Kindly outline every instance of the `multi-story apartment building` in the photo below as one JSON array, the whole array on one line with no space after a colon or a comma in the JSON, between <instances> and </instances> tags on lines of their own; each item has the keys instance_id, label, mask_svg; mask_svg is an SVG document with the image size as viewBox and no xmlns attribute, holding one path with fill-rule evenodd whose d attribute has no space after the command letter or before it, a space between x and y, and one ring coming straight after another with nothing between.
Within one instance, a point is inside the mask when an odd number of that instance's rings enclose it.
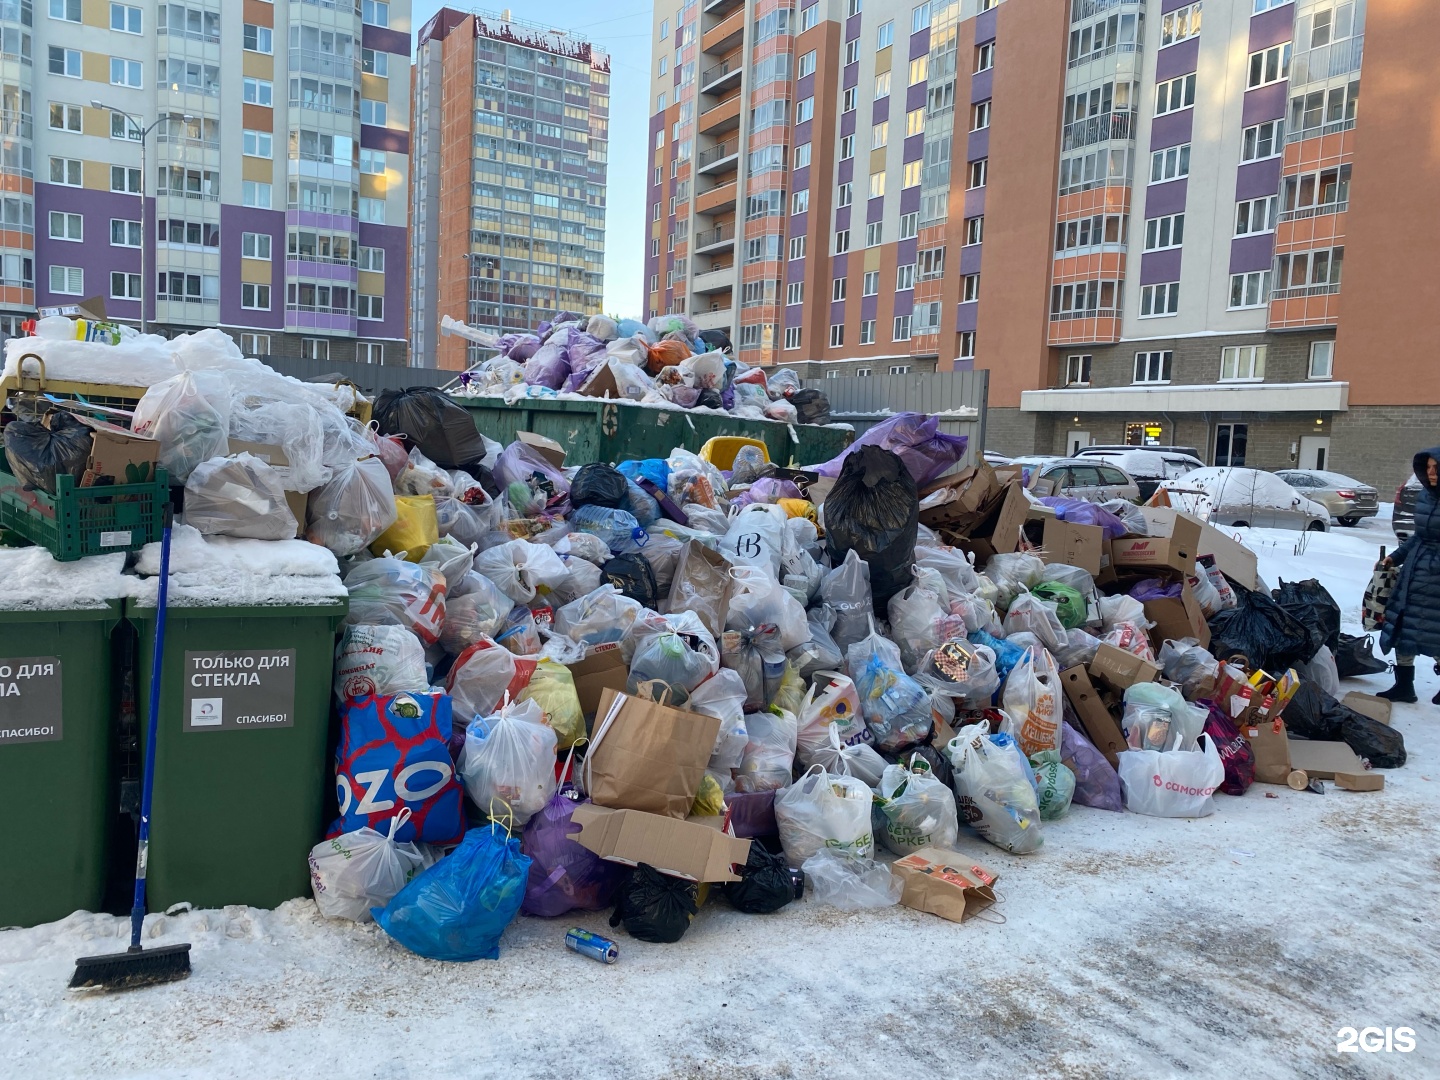
<instances>
[{"instance_id":1,"label":"multi-story apartment building","mask_svg":"<svg viewBox=\"0 0 1440 1080\"><path fill-rule=\"evenodd\" d=\"M608 54L578 36L514 20L507 11L495 16L442 9L419 31L413 90L410 308L412 349L427 366L458 369L482 357L478 346L438 333L444 315L490 330L527 331L561 311L595 312L602 304L610 80Z\"/></svg>"},{"instance_id":2,"label":"multi-story apartment building","mask_svg":"<svg viewBox=\"0 0 1440 1080\"><path fill-rule=\"evenodd\" d=\"M265 0L108 3L96 0L0 0L0 124L3 128L0 329L9 335L38 308L102 296L110 317L137 324L143 295L151 330L171 335L217 325L234 335L248 353L405 363L405 288L410 33L408 0L331 0L275 4Z\"/></svg>"},{"instance_id":3,"label":"multi-story apartment building","mask_svg":"<svg viewBox=\"0 0 1440 1080\"><path fill-rule=\"evenodd\" d=\"M1420 261L1440 240L1440 219L1427 198L1440 173L1415 117L1440 98L1432 24L1408 0L1092 0L818 0L790 9L770 0L701 0L657 7L645 296L651 311L684 311L703 326L729 329L742 359L765 364L844 360L882 374L884 366L990 369L990 448L1011 452L1064 452L1093 441L1191 445L1216 464L1333 466L1380 482L1397 477L1440 420L1440 373L1423 361L1420 312L1440 309L1440 285Z\"/></svg>"}]
</instances>

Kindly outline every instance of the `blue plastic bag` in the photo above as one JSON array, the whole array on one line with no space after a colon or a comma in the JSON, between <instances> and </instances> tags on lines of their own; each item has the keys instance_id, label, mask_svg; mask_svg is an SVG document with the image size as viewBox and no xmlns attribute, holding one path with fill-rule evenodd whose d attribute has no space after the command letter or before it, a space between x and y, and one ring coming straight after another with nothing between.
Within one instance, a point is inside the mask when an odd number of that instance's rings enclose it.
<instances>
[{"instance_id":1,"label":"blue plastic bag","mask_svg":"<svg viewBox=\"0 0 1440 1080\"><path fill-rule=\"evenodd\" d=\"M619 463L616 468L629 480L648 479L662 491L668 491L669 467L666 459L656 459L652 458L627 460Z\"/></svg>"},{"instance_id":2,"label":"blue plastic bag","mask_svg":"<svg viewBox=\"0 0 1440 1080\"><path fill-rule=\"evenodd\" d=\"M517 915L525 894L531 859L520 851L520 841L494 823L468 831L458 849L411 880L384 908L372 908L372 916L385 932L416 954L433 960L464 961L499 958L499 942L504 929Z\"/></svg>"},{"instance_id":3,"label":"blue plastic bag","mask_svg":"<svg viewBox=\"0 0 1440 1080\"><path fill-rule=\"evenodd\" d=\"M1024 650L1014 643L995 637L982 629L968 634L968 640L973 644L987 645L996 655L996 671L1002 685L1008 676L1010 671L1024 656Z\"/></svg>"}]
</instances>

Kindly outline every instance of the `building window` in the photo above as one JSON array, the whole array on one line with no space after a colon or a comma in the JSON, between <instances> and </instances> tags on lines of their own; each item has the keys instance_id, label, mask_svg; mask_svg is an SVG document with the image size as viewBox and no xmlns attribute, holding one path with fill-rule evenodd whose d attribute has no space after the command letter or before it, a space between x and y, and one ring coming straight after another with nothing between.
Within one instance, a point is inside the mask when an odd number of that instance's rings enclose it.
<instances>
[{"instance_id":1,"label":"building window","mask_svg":"<svg viewBox=\"0 0 1440 1080\"><path fill-rule=\"evenodd\" d=\"M358 199L359 219L362 223L380 224L386 224L386 201L383 199L362 197Z\"/></svg>"},{"instance_id":2,"label":"building window","mask_svg":"<svg viewBox=\"0 0 1440 1080\"><path fill-rule=\"evenodd\" d=\"M273 106L273 83L266 80L246 77L243 81L243 102L267 107Z\"/></svg>"},{"instance_id":3,"label":"building window","mask_svg":"<svg viewBox=\"0 0 1440 1080\"><path fill-rule=\"evenodd\" d=\"M1237 203L1234 236L1241 236L1273 232L1275 227L1278 203L1278 196L1269 196Z\"/></svg>"},{"instance_id":4,"label":"building window","mask_svg":"<svg viewBox=\"0 0 1440 1080\"><path fill-rule=\"evenodd\" d=\"M809 189L807 188L794 192L792 196L791 214L800 214L808 211Z\"/></svg>"},{"instance_id":5,"label":"building window","mask_svg":"<svg viewBox=\"0 0 1440 1080\"><path fill-rule=\"evenodd\" d=\"M1308 378L1318 380L1330 380L1333 376L1334 340L1321 340L1312 342L1310 348Z\"/></svg>"},{"instance_id":6,"label":"building window","mask_svg":"<svg viewBox=\"0 0 1440 1080\"><path fill-rule=\"evenodd\" d=\"M786 302L787 306L793 306L803 304L803 282L791 282L787 284Z\"/></svg>"},{"instance_id":7,"label":"building window","mask_svg":"<svg viewBox=\"0 0 1440 1080\"><path fill-rule=\"evenodd\" d=\"M48 51L48 73L67 77L82 78L82 55L79 50L53 46L49 46Z\"/></svg>"},{"instance_id":8,"label":"building window","mask_svg":"<svg viewBox=\"0 0 1440 1080\"><path fill-rule=\"evenodd\" d=\"M878 51L889 47L893 44L894 28L894 23L892 19L883 24L877 29L876 42L876 50Z\"/></svg>"},{"instance_id":9,"label":"building window","mask_svg":"<svg viewBox=\"0 0 1440 1080\"><path fill-rule=\"evenodd\" d=\"M842 113L853 111L857 108L857 87L851 87L844 90L842 94Z\"/></svg>"},{"instance_id":10,"label":"building window","mask_svg":"<svg viewBox=\"0 0 1440 1080\"><path fill-rule=\"evenodd\" d=\"M930 2L925 2L912 9L911 33L914 34L928 28L930 20Z\"/></svg>"},{"instance_id":11,"label":"building window","mask_svg":"<svg viewBox=\"0 0 1440 1080\"><path fill-rule=\"evenodd\" d=\"M658 76L662 77L666 75L668 70L668 55L662 55L658 61Z\"/></svg>"},{"instance_id":12,"label":"building window","mask_svg":"<svg viewBox=\"0 0 1440 1080\"><path fill-rule=\"evenodd\" d=\"M850 234L848 229L837 231L835 235L834 250L834 254L842 254L849 251L850 243Z\"/></svg>"},{"instance_id":13,"label":"building window","mask_svg":"<svg viewBox=\"0 0 1440 1080\"><path fill-rule=\"evenodd\" d=\"M981 158L970 163L969 168L967 187L973 189L984 187L987 181L988 163L988 158Z\"/></svg>"},{"instance_id":14,"label":"building window","mask_svg":"<svg viewBox=\"0 0 1440 1080\"><path fill-rule=\"evenodd\" d=\"M868 368L856 368L853 373L855 377L872 377L874 369Z\"/></svg>"},{"instance_id":15,"label":"building window","mask_svg":"<svg viewBox=\"0 0 1440 1080\"><path fill-rule=\"evenodd\" d=\"M981 244L983 240L983 233L984 217L981 215L965 219L966 236L965 245Z\"/></svg>"},{"instance_id":16,"label":"building window","mask_svg":"<svg viewBox=\"0 0 1440 1080\"><path fill-rule=\"evenodd\" d=\"M915 278L915 263L897 265L896 286L897 291L913 290Z\"/></svg>"},{"instance_id":17,"label":"building window","mask_svg":"<svg viewBox=\"0 0 1440 1080\"><path fill-rule=\"evenodd\" d=\"M242 333L240 337L240 347L243 354L247 356L261 356L270 354L270 336L266 334Z\"/></svg>"},{"instance_id":18,"label":"building window","mask_svg":"<svg viewBox=\"0 0 1440 1080\"><path fill-rule=\"evenodd\" d=\"M1253 12L1256 14L1279 7L1292 2L1292 0L1254 0Z\"/></svg>"},{"instance_id":19,"label":"building window","mask_svg":"<svg viewBox=\"0 0 1440 1080\"><path fill-rule=\"evenodd\" d=\"M83 162L77 159L50 157L50 182L59 185L77 187L83 186Z\"/></svg>"},{"instance_id":20,"label":"building window","mask_svg":"<svg viewBox=\"0 0 1440 1080\"><path fill-rule=\"evenodd\" d=\"M1282 154L1284 142L1284 120L1270 120L1243 130L1241 162L1258 160Z\"/></svg>"},{"instance_id":21,"label":"building window","mask_svg":"<svg viewBox=\"0 0 1440 1080\"><path fill-rule=\"evenodd\" d=\"M389 53L372 49L362 49L362 70L365 74L369 74L388 79Z\"/></svg>"},{"instance_id":22,"label":"building window","mask_svg":"<svg viewBox=\"0 0 1440 1080\"><path fill-rule=\"evenodd\" d=\"M1191 144L1186 144L1154 152L1152 156L1150 178L1150 183L1159 183L1188 177L1189 171Z\"/></svg>"},{"instance_id":23,"label":"building window","mask_svg":"<svg viewBox=\"0 0 1440 1080\"><path fill-rule=\"evenodd\" d=\"M1277 257L1274 279L1274 298L1321 295L1339 292L1340 288L1344 254L1344 246L1289 253Z\"/></svg>"},{"instance_id":24,"label":"building window","mask_svg":"<svg viewBox=\"0 0 1440 1080\"><path fill-rule=\"evenodd\" d=\"M385 150L368 149L362 148L359 152L359 170L362 174L377 175L385 175L388 170L388 154Z\"/></svg>"},{"instance_id":25,"label":"building window","mask_svg":"<svg viewBox=\"0 0 1440 1080\"><path fill-rule=\"evenodd\" d=\"M844 301L847 297L847 279L842 277L832 279L832 301Z\"/></svg>"},{"instance_id":26,"label":"building window","mask_svg":"<svg viewBox=\"0 0 1440 1080\"><path fill-rule=\"evenodd\" d=\"M862 320L860 324L860 328L859 345L865 345L875 344L875 320Z\"/></svg>"},{"instance_id":27,"label":"building window","mask_svg":"<svg viewBox=\"0 0 1440 1080\"><path fill-rule=\"evenodd\" d=\"M1072 354L1066 357L1065 380L1065 386L1087 386L1091 383L1092 354Z\"/></svg>"},{"instance_id":28,"label":"building window","mask_svg":"<svg viewBox=\"0 0 1440 1080\"><path fill-rule=\"evenodd\" d=\"M842 347L844 343L844 324L831 324L829 334L830 347L835 348Z\"/></svg>"},{"instance_id":29,"label":"building window","mask_svg":"<svg viewBox=\"0 0 1440 1080\"><path fill-rule=\"evenodd\" d=\"M1137 352L1135 356L1134 377L1133 381L1137 384L1150 383L1168 383L1171 378L1172 360L1173 354L1170 350Z\"/></svg>"},{"instance_id":30,"label":"building window","mask_svg":"<svg viewBox=\"0 0 1440 1080\"><path fill-rule=\"evenodd\" d=\"M928 72L928 54L923 54L910 62L908 76L908 85L913 86L926 81Z\"/></svg>"},{"instance_id":31,"label":"building window","mask_svg":"<svg viewBox=\"0 0 1440 1080\"><path fill-rule=\"evenodd\" d=\"M241 254L243 258L247 258L270 261L272 256L272 235L268 233L242 232Z\"/></svg>"},{"instance_id":32,"label":"building window","mask_svg":"<svg viewBox=\"0 0 1440 1080\"><path fill-rule=\"evenodd\" d=\"M1267 270L1232 275L1230 281L1230 296L1229 307L1232 310L1265 306L1269 300L1271 272Z\"/></svg>"},{"instance_id":33,"label":"building window","mask_svg":"<svg viewBox=\"0 0 1440 1080\"><path fill-rule=\"evenodd\" d=\"M141 176L139 168L129 168L112 164L110 172L110 191L120 193L130 193L139 194L141 185Z\"/></svg>"},{"instance_id":34,"label":"building window","mask_svg":"<svg viewBox=\"0 0 1440 1080\"><path fill-rule=\"evenodd\" d=\"M906 214L902 214L899 223L899 239L903 240L916 237L918 233L918 212L913 212Z\"/></svg>"},{"instance_id":35,"label":"building window","mask_svg":"<svg viewBox=\"0 0 1440 1080\"><path fill-rule=\"evenodd\" d=\"M389 13L389 3L384 0L363 0L362 13L362 22L381 27L386 27L390 26Z\"/></svg>"},{"instance_id":36,"label":"building window","mask_svg":"<svg viewBox=\"0 0 1440 1080\"><path fill-rule=\"evenodd\" d=\"M82 5L81 0L48 0L48 10L50 18L79 23L82 19L81 9Z\"/></svg>"},{"instance_id":37,"label":"building window","mask_svg":"<svg viewBox=\"0 0 1440 1080\"><path fill-rule=\"evenodd\" d=\"M804 123L813 119L814 111L814 97L810 96L801 100L797 103L794 122L797 124Z\"/></svg>"},{"instance_id":38,"label":"building window","mask_svg":"<svg viewBox=\"0 0 1440 1080\"><path fill-rule=\"evenodd\" d=\"M1179 282L1173 282L1142 286L1139 318L1170 316L1178 313Z\"/></svg>"},{"instance_id":39,"label":"building window","mask_svg":"<svg viewBox=\"0 0 1440 1080\"><path fill-rule=\"evenodd\" d=\"M920 185L923 164L920 159L904 163L902 179L902 188L908 188Z\"/></svg>"},{"instance_id":40,"label":"building window","mask_svg":"<svg viewBox=\"0 0 1440 1080\"><path fill-rule=\"evenodd\" d=\"M797 68L797 72L796 76L797 80L813 74L816 67L816 50L811 50L801 56Z\"/></svg>"},{"instance_id":41,"label":"building window","mask_svg":"<svg viewBox=\"0 0 1440 1080\"><path fill-rule=\"evenodd\" d=\"M1147 219L1146 226L1144 251L1152 251L1182 246L1185 215L1183 213Z\"/></svg>"},{"instance_id":42,"label":"building window","mask_svg":"<svg viewBox=\"0 0 1440 1080\"><path fill-rule=\"evenodd\" d=\"M879 271L868 271L863 274L862 283L862 296L871 296L878 295L879 281Z\"/></svg>"},{"instance_id":43,"label":"building window","mask_svg":"<svg viewBox=\"0 0 1440 1080\"><path fill-rule=\"evenodd\" d=\"M659 40L663 42L670 37L669 24L668 19L662 21L659 31Z\"/></svg>"},{"instance_id":44,"label":"building window","mask_svg":"<svg viewBox=\"0 0 1440 1080\"><path fill-rule=\"evenodd\" d=\"M301 350L302 358L329 361L329 340L324 338L308 338L301 339Z\"/></svg>"},{"instance_id":45,"label":"building window","mask_svg":"<svg viewBox=\"0 0 1440 1080\"><path fill-rule=\"evenodd\" d=\"M246 156L250 156L269 159L273 157L273 133L254 130L242 130L242 153Z\"/></svg>"},{"instance_id":46,"label":"building window","mask_svg":"<svg viewBox=\"0 0 1440 1080\"><path fill-rule=\"evenodd\" d=\"M386 126L388 114L386 102L367 98L362 98L360 102L360 119L362 124L377 126Z\"/></svg>"},{"instance_id":47,"label":"building window","mask_svg":"<svg viewBox=\"0 0 1440 1080\"><path fill-rule=\"evenodd\" d=\"M1287 79L1289 72L1291 53L1291 42L1286 42L1249 55L1247 89L1252 89Z\"/></svg>"},{"instance_id":48,"label":"building window","mask_svg":"<svg viewBox=\"0 0 1440 1080\"><path fill-rule=\"evenodd\" d=\"M911 365L892 365L889 369L889 374L894 375L901 375L909 373L911 370Z\"/></svg>"},{"instance_id":49,"label":"building window","mask_svg":"<svg viewBox=\"0 0 1440 1080\"><path fill-rule=\"evenodd\" d=\"M974 72L981 72L994 67L994 57L995 43L992 41L975 47L975 55Z\"/></svg>"},{"instance_id":50,"label":"building window","mask_svg":"<svg viewBox=\"0 0 1440 1080\"><path fill-rule=\"evenodd\" d=\"M110 219L110 242L112 246L137 248L141 246L142 238L141 224L138 220L116 219Z\"/></svg>"},{"instance_id":51,"label":"building window","mask_svg":"<svg viewBox=\"0 0 1440 1080\"><path fill-rule=\"evenodd\" d=\"M840 160L847 160L853 158L855 145L855 136L851 134L843 137L840 142Z\"/></svg>"},{"instance_id":52,"label":"building window","mask_svg":"<svg viewBox=\"0 0 1440 1080\"><path fill-rule=\"evenodd\" d=\"M869 181L869 198L880 198L884 196L885 190L885 181L886 175L883 171L870 174Z\"/></svg>"},{"instance_id":53,"label":"building window","mask_svg":"<svg viewBox=\"0 0 1440 1080\"><path fill-rule=\"evenodd\" d=\"M157 275L157 299L178 302L215 302L219 300L219 277L215 275L204 275L179 272L162 272Z\"/></svg>"},{"instance_id":54,"label":"building window","mask_svg":"<svg viewBox=\"0 0 1440 1080\"><path fill-rule=\"evenodd\" d=\"M83 241L83 218L82 214L56 211L50 211L48 215L48 235L51 240L74 241Z\"/></svg>"},{"instance_id":55,"label":"building window","mask_svg":"<svg viewBox=\"0 0 1440 1080\"><path fill-rule=\"evenodd\" d=\"M945 265L945 248L942 246L919 251L917 262L919 268L916 280L923 281L939 278L943 276Z\"/></svg>"},{"instance_id":56,"label":"building window","mask_svg":"<svg viewBox=\"0 0 1440 1080\"><path fill-rule=\"evenodd\" d=\"M851 182L848 182L838 185L837 192L837 208L842 208L851 205L853 200L853 186Z\"/></svg>"},{"instance_id":57,"label":"building window","mask_svg":"<svg viewBox=\"0 0 1440 1080\"><path fill-rule=\"evenodd\" d=\"M384 297L376 294L358 294L357 301L358 306L357 317L361 319L380 320L384 318Z\"/></svg>"},{"instance_id":58,"label":"building window","mask_svg":"<svg viewBox=\"0 0 1440 1080\"><path fill-rule=\"evenodd\" d=\"M248 23L243 25L243 50L266 54L273 54L273 34L271 28Z\"/></svg>"},{"instance_id":59,"label":"building window","mask_svg":"<svg viewBox=\"0 0 1440 1080\"><path fill-rule=\"evenodd\" d=\"M982 130L990 127L992 101L988 99L973 105L971 111L971 130Z\"/></svg>"},{"instance_id":60,"label":"building window","mask_svg":"<svg viewBox=\"0 0 1440 1080\"><path fill-rule=\"evenodd\" d=\"M803 32L814 27L818 24L819 6L818 2L806 8L801 11L800 31Z\"/></svg>"},{"instance_id":61,"label":"building window","mask_svg":"<svg viewBox=\"0 0 1440 1080\"><path fill-rule=\"evenodd\" d=\"M794 155L794 168L798 169L806 167L811 163L811 143L807 142L795 146Z\"/></svg>"},{"instance_id":62,"label":"building window","mask_svg":"<svg viewBox=\"0 0 1440 1080\"><path fill-rule=\"evenodd\" d=\"M1076 251L1080 249L1096 248L1106 244L1122 244L1126 242L1128 218L1123 215L1102 215L1098 214L1057 223L1055 249L1056 253Z\"/></svg>"},{"instance_id":63,"label":"building window","mask_svg":"<svg viewBox=\"0 0 1440 1080\"><path fill-rule=\"evenodd\" d=\"M1284 220L1292 220L1345 210L1348 206L1348 191L1351 175L1351 166L1347 164L1338 167L1284 178Z\"/></svg>"},{"instance_id":64,"label":"building window","mask_svg":"<svg viewBox=\"0 0 1440 1080\"><path fill-rule=\"evenodd\" d=\"M1311 137L1318 134L1331 134L1350 129L1354 124L1358 105L1359 81L1355 80L1346 85L1333 86L1326 90L1316 90L1292 98L1290 105L1290 127L1292 138Z\"/></svg>"},{"instance_id":65,"label":"building window","mask_svg":"<svg viewBox=\"0 0 1440 1080\"><path fill-rule=\"evenodd\" d=\"M377 365L384 363L384 344L377 342L358 342L356 346L356 362Z\"/></svg>"},{"instance_id":66,"label":"building window","mask_svg":"<svg viewBox=\"0 0 1440 1080\"><path fill-rule=\"evenodd\" d=\"M248 181L242 181L242 205L249 207L267 209L271 208L272 190L272 184ZM363 202L372 200L360 200Z\"/></svg>"},{"instance_id":67,"label":"building window","mask_svg":"<svg viewBox=\"0 0 1440 1080\"><path fill-rule=\"evenodd\" d=\"M979 301L979 286L980 274L963 275L962 281L961 302L966 303Z\"/></svg>"},{"instance_id":68,"label":"building window","mask_svg":"<svg viewBox=\"0 0 1440 1080\"><path fill-rule=\"evenodd\" d=\"M49 110L49 126L51 130L66 131L80 133L83 129L83 110L78 106L55 103L51 103Z\"/></svg>"},{"instance_id":69,"label":"building window","mask_svg":"<svg viewBox=\"0 0 1440 1080\"><path fill-rule=\"evenodd\" d=\"M1162 19L1161 38L1161 47L1169 46L1199 34L1201 29L1202 3L1198 1L1164 15Z\"/></svg>"},{"instance_id":70,"label":"building window","mask_svg":"<svg viewBox=\"0 0 1440 1080\"><path fill-rule=\"evenodd\" d=\"M1241 467L1245 465L1248 436L1248 424L1218 424L1216 428L1214 466Z\"/></svg>"},{"instance_id":71,"label":"building window","mask_svg":"<svg viewBox=\"0 0 1440 1080\"><path fill-rule=\"evenodd\" d=\"M789 260L794 261L804 258L806 253L806 238L804 235L790 238L789 242L788 255Z\"/></svg>"},{"instance_id":72,"label":"building window","mask_svg":"<svg viewBox=\"0 0 1440 1080\"><path fill-rule=\"evenodd\" d=\"M1159 116L1194 106L1196 79L1195 72L1157 84L1155 115Z\"/></svg>"},{"instance_id":73,"label":"building window","mask_svg":"<svg viewBox=\"0 0 1440 1080\"><path fill-rule=\"evenodd\" d=\"M872 149L884 148L888 143L888 120L872 125Z\"/></svg>"},{"instance_id":74,"label":"building window","mask_svg":"<svg viewBox=\"0 0 1440 1080\"><path fill-rule=\"evenodd\" d=\"M745 325L740 328L739 347L744 348L759 347L761 339L761 328L760 324Z\"/></svg>"},{"instance_id":75,"label":"building window","mask_svg":"<svg viewBox=\"0 0 1440 1080\"><path fill-rule=\"evenodd\" d=\"M847 65L858 63L859 55L859 39L854 39L845 43L844 64Z\"/></svg>"},{"instance_id":76,"label":"building window","mask_svg":"<svg viewBox=\"0 0 1440 1080\"><path fill-rule=\"evenodd\" d=\"M875 84L873 100L880 100L889 97L891 90L891 74L889 71L880 73L875 76Z\"/></svg>"},{"instance_id":77,"label":"building window","mask_svg":"<svg viewBox=\"0 0 1440 1080\"><path fill-rule=\"evenodd\" d=\"M801 343L801 335L802 327L785 327L784 340L784 349L789 350L794 350L799 348Z\"/></svg>"},{"instance_id":78,"label":"building window","mask_svg":"<svg viewBox=\"0 0 1440 1080\"><path fill-rule=\"evenodd\" d=\"M911 316L907 315L894 317L892 331L892 340L897 342L911 340Z\"/></svg>"},{"instance_id":79,"label":"building window","mask_svg":"<svg viewBox=\"0 0 1440 1080\"><path fill-rule=\"evenodd\" d=\"M140 61L129 60L117 57L110 57L110 84L132 88L143 88L143 66Z\"/></svg>"},{"instance_id":80,"label":"building window","mask_svg":"<svg viewBox=\"0 0 1440 1080\"><path fill-rule=\"evenodd\" d=\"M114 299L126 299L137 300L141 298L141 275L137 273L111 272L110 277L110 296Z\"/></svg>"},{"instance_id":81,"label":"building window","mask_svg":"<svg viewBox=\"0 0 1440 1080\"><path fill-rule=\"evenodd\" d=\"M1239 381L1262 381L1264 377L1266 357L1268 346L1264 345L1229 346L1222 349L1220 381L1224 382Z\"/></svg>"},{"instance_id":82,"label":"building window","mask_svg":"<svg viewBox=\"0 0 1440 1080\"><path fill-rule=\"evenodd\" d=\"M242 283L241 290L241 308L252 310L270 310L270 286L262 284Z\"/></svg>"},{"instance_id":83,"label":"building window","mask_svg":"<svg viewBox=\"0 0 1440 1080\"><path fill-rule=\"evenodd\" d=\"M964 331L959 334L959 359L966 360L974 360L976 356L976 331Z\"/></svg>"},{"instance_id":84,"label":"building window","mask_svg":"<svg viewBox=\"0 0 1440 1080\"><path fill-rule=\"evenodd\" d=\"M49 270L49 291L56 294L69 295L84 295L84 272L82 268L56 265L50 265Z\"/></svg>"}]
</instances>

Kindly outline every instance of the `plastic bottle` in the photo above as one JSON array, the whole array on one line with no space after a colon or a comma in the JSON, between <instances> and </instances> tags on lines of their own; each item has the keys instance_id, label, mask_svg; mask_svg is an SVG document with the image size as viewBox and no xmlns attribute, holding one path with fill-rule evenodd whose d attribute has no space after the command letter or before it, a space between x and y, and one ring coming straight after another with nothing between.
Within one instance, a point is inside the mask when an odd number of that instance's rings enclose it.
<instances>
[{"instance_id":1,"label":"plastic bottle","mask_svg":"<svg viewBox=\"0 0 1440 1080\"><path fill-rule=\"evenodd\" d=\"M632 548L632 540L634 546L643 545L649 537L633 515L627 511L590 504L571 510L566 519L573 528L598 536L613 552Z\"/></svg>"}]
</instances>

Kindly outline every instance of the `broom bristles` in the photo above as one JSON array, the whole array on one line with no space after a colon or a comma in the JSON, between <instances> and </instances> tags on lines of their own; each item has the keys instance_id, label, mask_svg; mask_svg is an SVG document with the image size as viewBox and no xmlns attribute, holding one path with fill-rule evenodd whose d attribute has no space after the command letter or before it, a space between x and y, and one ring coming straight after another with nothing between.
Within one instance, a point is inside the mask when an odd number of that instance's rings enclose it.
<instances>
[{"instance_id":1,"label":"broom bristles","mask_svg":"<svg viewBox=\"0 0 1440 1080\"><path fill-rule=\"evenodd\" d=\"M135 949L122 953L80 958L69 985L70 989L128 990L187 978L191 971L189 954L191 946L186 943L145 950Z\"/></svg>"}]
</instances>

